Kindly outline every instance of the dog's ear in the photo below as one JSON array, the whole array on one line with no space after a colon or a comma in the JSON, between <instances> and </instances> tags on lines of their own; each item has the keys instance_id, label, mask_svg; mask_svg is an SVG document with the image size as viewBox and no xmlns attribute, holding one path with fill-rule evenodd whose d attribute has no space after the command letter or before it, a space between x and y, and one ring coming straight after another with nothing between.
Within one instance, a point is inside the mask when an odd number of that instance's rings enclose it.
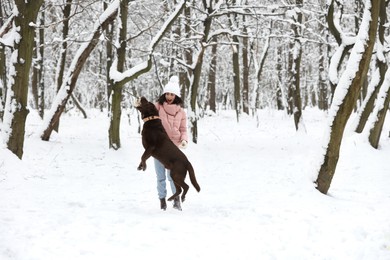
<instances>
[{"instance_id":1,"label":"dog's ear","mask_svg":"<svg viewBox=\"0 0 390 260\"><path fill-rule=\"evenodd\" d=\"M140 101L141 101L142 104L148 103L148 100L144 97L142 96Z\"/></svg>"}]
</instances>

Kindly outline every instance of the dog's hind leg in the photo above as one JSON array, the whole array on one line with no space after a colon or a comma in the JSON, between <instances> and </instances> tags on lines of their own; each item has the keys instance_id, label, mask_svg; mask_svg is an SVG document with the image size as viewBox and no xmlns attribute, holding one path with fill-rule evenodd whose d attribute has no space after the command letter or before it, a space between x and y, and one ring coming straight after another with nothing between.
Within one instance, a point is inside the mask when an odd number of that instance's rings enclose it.
<instances>
[{"instance_id":1,"label":"dog's hind leg","mask_svg":"<svg viewBox=\"0 0 390 260\"><path fill-rule=\"evenodd\" d=\"M183 190L183 194L182 192L181 199L183 203L185 200L186 193L188 192L189 188L189 187L183 180L182 184Z\"/></svg>"},{"instance_id":2,"label":"dog's hind leg","mask_svg":"<svg viewBox=\"0 0 390 260\"><path fill-rule=\"evenodd\" d=\"M175 194L173 194L170 198L169 196L168 201L172 201L172 200L180 195L182 189L181 188L177 183L174 178L171 179L173 179L175 186L176 190ZM172 177L172 175L170 176Z\"/></svg>"},{"instance_id":3,"label":"dog's hind leg","mask_svg":"<svg viewBox=\"0 0 390 260\"><path fill-rule=\"evenodd\" d=\"M176 184L180 186L183 190L183 194L182 192L181 199L183 203L185 200L186 193L187 193L189 189L189 185L186 184L184 180L185 180L185 178L181 178L177 180L176 179L175 185L176 187Z\"/></svg>"}]
</instances>

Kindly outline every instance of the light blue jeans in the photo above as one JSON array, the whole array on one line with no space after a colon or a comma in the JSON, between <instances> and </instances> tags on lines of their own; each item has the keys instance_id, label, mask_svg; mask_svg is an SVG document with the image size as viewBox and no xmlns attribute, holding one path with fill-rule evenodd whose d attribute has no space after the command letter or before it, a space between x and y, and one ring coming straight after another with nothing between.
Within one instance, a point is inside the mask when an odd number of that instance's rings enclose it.
<instances>
[{"instance_id":1,"label":"light blue jeans","mask_svg":"<svg viewBox=\"0 0 390 260\"><path fill-rule=\"evenodd\" d=\"M170 170L166 169L162 163L156 159L154 158L155 169L157 177L157 187L158 195L160 199L166 198L167 194L166 183L166 178L168 178L172 192L173 195L176 191L176 190L175 186L170 174Z\"/></svg>"}]
</instances>

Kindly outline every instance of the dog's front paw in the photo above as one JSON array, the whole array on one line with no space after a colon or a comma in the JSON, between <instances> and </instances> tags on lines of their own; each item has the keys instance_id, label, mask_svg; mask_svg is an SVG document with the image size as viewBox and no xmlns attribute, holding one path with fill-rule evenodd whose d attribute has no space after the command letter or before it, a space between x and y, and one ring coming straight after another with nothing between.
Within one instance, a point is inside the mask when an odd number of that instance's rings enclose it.
<instances>
[{"instance_id":1,"label":"dog's front paw","mask_svg":"<svg viewBox=\"0 0 390 260\"><path fill-rule=\"evenodd\" d=\"M145 164L141 162L138 167L137 170L141 170L145 171L146 169L146 164Z\"/></svg>"}]
</instances>

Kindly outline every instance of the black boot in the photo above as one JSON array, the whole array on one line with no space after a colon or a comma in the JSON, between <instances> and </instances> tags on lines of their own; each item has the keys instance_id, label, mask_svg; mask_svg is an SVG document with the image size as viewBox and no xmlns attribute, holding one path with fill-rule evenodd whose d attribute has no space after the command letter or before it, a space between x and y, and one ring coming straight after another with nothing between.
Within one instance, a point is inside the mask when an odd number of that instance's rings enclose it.
<instances>
[{"instance_id":1,"label":"black boot","mask_svg":"<svg viewBox=\"0 0 390 260\"><path fill-rule=\"evenodd\" d=\"M160 200L160 205L161 209L165 211L167 208L167 206L165 198L161 199Z\"/></svg>"},{"instance_id":2,"label":"black boot","mask_svg":"<svg viewBox=\"0 0 390 260\"><path fill-rule=\"evenodd\" d=\"M174 198L174 202L173 207L174 208L178 210L182 211L180 200L180 197L178 196Z\"/></svg>"}]
</instances>

